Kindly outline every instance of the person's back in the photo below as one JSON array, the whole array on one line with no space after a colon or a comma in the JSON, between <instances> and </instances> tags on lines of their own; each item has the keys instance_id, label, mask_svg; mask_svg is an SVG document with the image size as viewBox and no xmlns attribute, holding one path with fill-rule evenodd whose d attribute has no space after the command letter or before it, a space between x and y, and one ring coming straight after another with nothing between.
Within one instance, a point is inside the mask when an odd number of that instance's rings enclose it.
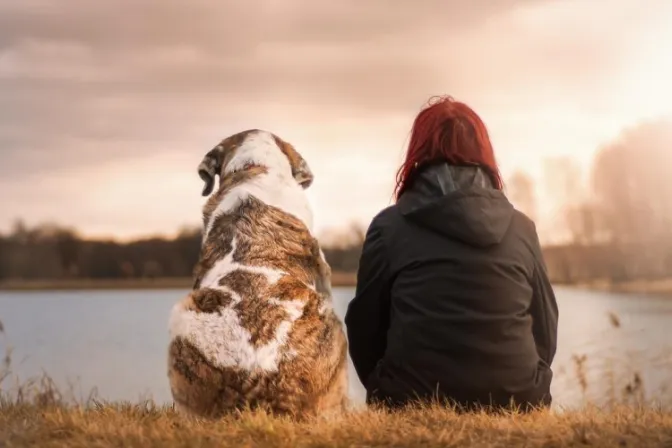
<instances>
[{"instance_id":1,"label":"person's back","mask_svg":"<svg viewBox=\"0 0 672 448\"><path fill-rule=\"evenodd\" d=\"M547 277L534 224L520 212L516 211L501 191L501 180L477 157L465 157L458 163L437 156L417 164L412 159L426 152L432 141L419 144L415 152L409 151L411 169L402 174L397 203L378 214L369 227L360 263L356 296L349 306L346 321L353 363L368 392L368 400L397 405L416 399L445 398L464 406L477 405L545 405L550 404L551 363L555 353L557 326L557 304ZM454 122L441 130L443 140L459 140L468 151L470 141L462 136L456 139ZM477 129L471 131L472 143L478 143ZM447 107L466 106L448 101Z\"/></svg>"}]
</instances>

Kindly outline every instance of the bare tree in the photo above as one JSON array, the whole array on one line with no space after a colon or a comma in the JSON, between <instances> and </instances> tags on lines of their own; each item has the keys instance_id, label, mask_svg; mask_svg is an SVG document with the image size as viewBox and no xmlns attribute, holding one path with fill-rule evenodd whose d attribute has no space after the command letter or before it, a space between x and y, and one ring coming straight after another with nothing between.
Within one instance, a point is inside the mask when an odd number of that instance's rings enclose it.
<instances>
[{"instance_id":1,"label":"bare tree","mask_svg":"<svg viewBox=\"0 0 672 448\"><path fill-rule=\"evenodd\" d=\"M576 160L566 156L547 158L544 163L544 177L547 196L552 199L554 203L560 206L567 204L579 202L583 195L584 191L582 179L582 172Z\"/></svg>"},{"instance_id":2,"label":"bare tree","mask_svg":"<svg viewBox=\"0 0 672 448\"><path fill-rule=\"evenodd\" d=\"M585 201L574 204L569 204L564 207L564 218L573 244L586 245L596 244L599 240L602 221L599 213L599 209L595 203L589 201Z\"/></svg>"},{"instance_id":3,"label":"bare tree","mask_svg":"<svg viewBox=\"0 0 672 448\"><path fill-rule=\"evenodd\" d=\"M515 171L506 183L509 198L515 206L533 220L536 220L537 210L537 206L535 190L535 184L532 178L526 173L522 171Z\"/></svg>"},{"instance_id":4,"label":"bare tree","mask_svg":"<svg viewBox=\"0 0 672 448\"><path fill-rule=\"evenodd\" d=\"M586 190L584 186L582 172L576 160L570 157L563 156L546 159L544 165L544 176L546 195L553 205L554 213L554 233L567 235L571 243L587 239L581 234L588 223L581 222L588 216L585 200L586 196Z\"/></svg>"},{"instance_id":5,"label":"bare tree","mask_svg":"<svg viewBox=\"0 0 672 448\"><path fill-rule=\"evenodd\" d=\"M592 177L594 192L604 211L612 241L631 242L666 239L672 224L672 148L672 122L660 122L645 123L625 131L614 141L600 148L594 163Z\"/></svg>"},{"instance_id":6,"label":"bare tree","mask_svg":"<svg viewBox=\"0 0 672 448\"><path fill-rule=\"evenodd\" d=\"M657 121L642 124L626 130L614 141L600 148L594 162L592 174L592 185L596 200L599 205L608 240L618 250L618 258L623 260L623 278L670 275L668 270L672 243L670 232L672 224L672 121Z\"/></svg>"}]
</instances>

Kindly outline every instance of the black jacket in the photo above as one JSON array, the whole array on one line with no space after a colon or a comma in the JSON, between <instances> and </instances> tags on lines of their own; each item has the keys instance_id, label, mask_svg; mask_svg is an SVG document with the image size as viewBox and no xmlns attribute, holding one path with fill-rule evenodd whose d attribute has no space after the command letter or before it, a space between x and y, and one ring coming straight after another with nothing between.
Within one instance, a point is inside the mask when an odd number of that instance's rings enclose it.
<instances>
[{"instance_id":1,"label":"black jacket","mask_svg":"<svg viewBox=\"0 0 672 448\"><path fill-rule=\"evenodd\" d=\"M396 204L384 210L374 218L367 232L359 265L356 295L349 305L345 319L351 357L358 375L367 390L367 401L385 401L392 405L403 405L410 399L448 399L462 406L508 406L512 401L523 407L550 405L551 364L556 351L558 312L555 296L548 279L535 226L525 215L515 210L503 193L495 189L481 169L440 164L425 168Z\"/></svg>"}]
</instances>

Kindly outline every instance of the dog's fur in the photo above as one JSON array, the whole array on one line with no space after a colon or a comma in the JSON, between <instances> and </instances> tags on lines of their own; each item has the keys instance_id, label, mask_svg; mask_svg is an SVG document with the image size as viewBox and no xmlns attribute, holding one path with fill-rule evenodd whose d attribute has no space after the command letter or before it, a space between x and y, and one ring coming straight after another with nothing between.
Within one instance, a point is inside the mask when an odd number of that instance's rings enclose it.
<instances>
[{"instance_id":1,"label":"dog's fur","mask_svg":"<svg viewBox=\"0 0 672 448\"><path fill-rule=\"evenodd\" d=\"M292 146L270 132L251 130L231 136L207 153L199 167L199 174L205 183L203 196L212 194L216 175L220 176L219 190L207 200L203 210L204 229L201 256L196 268L193 291L173 308L170 321L168 376L176 408L191 415L216 417L241 408L259 408L299 418L342 410L347 400L347 345L342 325L332 309L330 269L316 239L312 235L312 213L304 190L312 184L313 176L305 161Z\"/></svg>"}]
</instances>

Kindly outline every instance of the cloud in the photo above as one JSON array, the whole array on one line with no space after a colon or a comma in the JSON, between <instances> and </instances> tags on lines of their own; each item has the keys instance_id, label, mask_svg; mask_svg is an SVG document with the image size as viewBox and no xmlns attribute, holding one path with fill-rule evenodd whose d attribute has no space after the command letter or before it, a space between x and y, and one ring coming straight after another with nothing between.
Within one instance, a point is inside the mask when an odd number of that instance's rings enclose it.
<instances>
[{"instance_id":1,"label":"cloud","mask_svg":"<svg viewBox=\"0 0 672 448\"><path fill-rule=\"evenodd\" d=\"M378 0L367 2L313 2L305 1L221 2L197 1L189 3L161 0L123 0L114 4L77 0L55 1L33 0L11 0L0 5L0 87L3 93L0 114L0 138L4 176L22 177L29 173L80 164L95 164L132 155L142 143L167 141L166 150L183 150L176 140L187 140L206 125L223 127L222 134L235 130L235 121L245 116L263 120L275 104L320 110L320 116L367 115L366 109L390 111L409 105L417 107L430 90L426 84L440 85L442 76L432 68L432 59L413 57L414 33L466 28L519 2L511 1L490 2L481 0L472 3L436 1L417 2L413 6L404 1L389 2ZM408 37L408 44L396 48L387 41L391 37ZM99 143L117 141L115 150L100 151ZM397 88L402 85L410 86L402 91Z\"/></svg>"},{"instance_id":2,"label":"cloud","mask_svg":"<svg viewBox=\"0 0 672 448\"><path fill-rule=\"evenodd\" d=\"M37 181L50 182L65 204L78 191L59 186L60 173L141 184L143 175L129 168L158 157L173 161L161 166L172 179L192 179L192 166L218 139L247 127L268 127L297 144L312 162L319 177L315 193L322 201L339 193L343 175L353 176L371 192L356 213L367 214L389 198L387 190L413 115L430 95L445 93L468 99L501 134L520 140L520 129L546 105L573 113L573 108L608 109L615 104L612 76L627 67L629 56L640 49L631 45L633 38L655 18L669 14L670 5L662 0L645 10L633 1L612 2L607 9L601 1L483 0L460 1L434 0L345 0L336 2L297 0L220 1L132 0L93 2L86 0L7 0L0 3L0 200L11 205L0 212L0 223L22 213L37 217L58 213L42 201ZM13 200L13 188L22 191L22 201ZM352 158L350 167L334 163L343 158ZM326 220L337 220L340 213L329 210ZM354 156L366 152L368 160L357 162ZM530 124L539 135L548 131ZM365 165L379 159L376 169ZM120 170L108 177L108 167ZM123 194L116 189L104 194Z\"/></svg>"}]
</instances>

